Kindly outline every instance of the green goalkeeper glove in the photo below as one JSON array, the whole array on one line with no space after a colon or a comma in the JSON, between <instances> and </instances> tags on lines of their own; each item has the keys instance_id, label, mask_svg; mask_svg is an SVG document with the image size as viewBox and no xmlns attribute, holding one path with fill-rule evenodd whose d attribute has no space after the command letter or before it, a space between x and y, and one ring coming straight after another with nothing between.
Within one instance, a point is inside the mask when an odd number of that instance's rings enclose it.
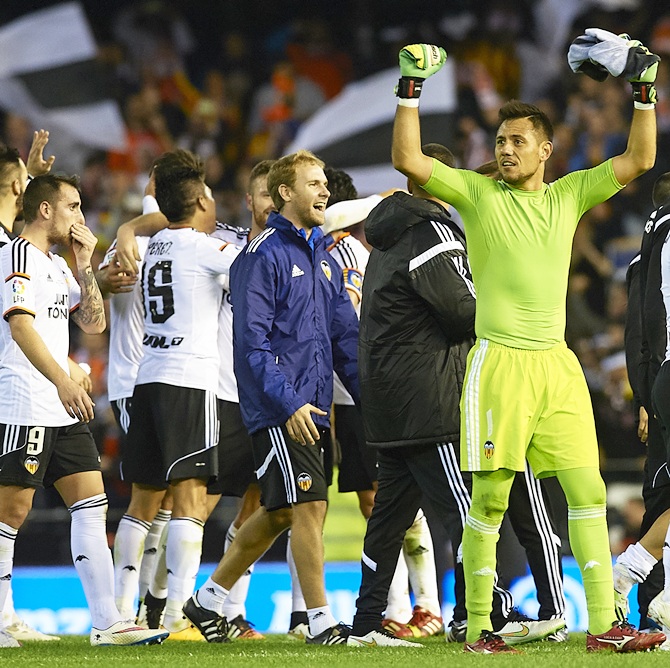
<instances>
[{"instance_id":1,"label":"green goalkeeper glove","mask_svg":"<svg viewBox=\"0 0 670 668\"><path fill-rule=\"evenodd\" d=\"M424 80L438 71L445 63L447 56L446 52L443 48L428 44L414 44L403 47L399 53L399 60L401 77L395 91L397 96L401 98L416 98L420 96Z\"/></svg>"},{"instance_id":2,"label":"green goalkeeper glove","mask_svg":"<svg viewBox=\"0 0 670 668\"><path fill-rule=\"evenodd\" d=\"M654 84L657 74L658 66L658 62L654 62L639 73L641 74L628 79L632 86L634 103L637 108L650 108L657 103L657 92ZM629 44L638 48L648 55L657 58L653 53L638 40L631 40L627 34L622 34L621 37L628 40Z\"/></svg>"}]
</instances>

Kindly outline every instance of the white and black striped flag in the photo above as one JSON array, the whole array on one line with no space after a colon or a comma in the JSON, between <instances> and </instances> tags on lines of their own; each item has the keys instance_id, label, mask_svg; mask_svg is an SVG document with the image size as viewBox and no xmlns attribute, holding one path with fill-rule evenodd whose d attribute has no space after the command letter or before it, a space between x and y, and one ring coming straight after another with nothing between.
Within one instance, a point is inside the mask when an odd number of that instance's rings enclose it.
<instances>
[{"instance_id":1,"label":"white and black striped flag","mask_svg":"<svg viewBox=\"0 0 670 668\"><path fill-rule=\"evenodd\" d=\"M96 45L83 9L78 2L70 2L31 13L0 27L0 107L25 117L36 127L42 127L88 146L106 149L122 149L125 144L125 127L118 105L109 95L109 82L101 66L95 61Z\"/></svg>"},{"instance_id":2,"label":"white and black striped flag","mask_svg":"<svg viewBox=\"0 0 670 668\"><path fill-rule=\"evenodd\" d=\"M325 105L301 126L296 137L286 151L291 152L305 148L317 154L329 166L345 170L352 178L360 194L365 195L384 191L393 187L406 188L406 178L393 169L390 161L393 119L396 106L393 91L399 77L399 70L393 67L349 85L337 96ZM421 99L421 130L423 143L436 142L451 148L455 136L453 119L457 104L454 63L448 59L445 66L435 74L423 88Z\"/></svg>"}]
</instances>

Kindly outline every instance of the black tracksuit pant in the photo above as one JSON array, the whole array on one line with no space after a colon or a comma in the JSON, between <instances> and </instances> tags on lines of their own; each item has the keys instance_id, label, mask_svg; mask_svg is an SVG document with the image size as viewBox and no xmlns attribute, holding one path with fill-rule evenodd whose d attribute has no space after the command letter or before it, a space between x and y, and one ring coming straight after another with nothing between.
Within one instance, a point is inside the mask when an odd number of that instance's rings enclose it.
<instances>
[{"instance_id":1,"label":"black tracksuit pant","mask_svg":"<svg viewBox=\"0 0 670 668\"><path fill-rule=\"evenodd\" d=\"M507 515L518 540L525 551L528 563L536 586L539 609L538 618L542 619L565 618L565 600L563 586L563 574L561 556L561 542L556 530L551 499L545 492L544 482L535 478L527 462L525 471L517 473L510 494Z\"/></svg>"},{"instance_id":2,"label":"black tracksuit pant","mask_svg":"<svg viewBox=\"0 0 670 668\"><path fill-rule=\"evenodd\" d=\"M464 579L461 561L458 557L465 520L470 504L471 476L460 471L457 454L458 446L442 443L428 446L413 446L379 449L378 489L372 514L368 522L362 557L362 579L354 620L354 633L358 636L379 628L386 608L389 587L394 574L405 533L412 524L425 496L438 516L442 519L454 553L455 575L455 599L454 620L466 620ZM516 476L523 482L514 484L509 506L524 508L524 516L519 515L516 522L539 575L553 570L546 562L556 562L560 589L553 584L542 585L545 612L552 611L546 618L564 613L560 564L560 548L556 538L549 539L550 525L545 503L538 499L539 483L529 473ZM492 620L495 631L503 626L512 606L512 598L508 591L495 587ZM528 474L533 482L525 482Z\"/></svg>"}]
</instances>

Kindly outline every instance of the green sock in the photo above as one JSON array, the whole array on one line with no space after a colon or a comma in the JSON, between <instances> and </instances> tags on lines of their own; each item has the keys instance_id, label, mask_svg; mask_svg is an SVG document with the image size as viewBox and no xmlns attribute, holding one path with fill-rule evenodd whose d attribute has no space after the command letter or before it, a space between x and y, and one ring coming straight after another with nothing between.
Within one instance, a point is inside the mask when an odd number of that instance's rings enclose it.
<instances>
[{"instance_id":1,"label":"green sock","mask_svg":"<svg viewBox=\"0 0 670 668\"><path fill-rule=\"evenodd\" d=\"M608 631L616 618L614 607L614 592L612 570L612 561L606 517L606 489L598 468L581 468L557 472L557 476L568 502L568 525L570 544L581 571L587 604L589 620L588 629L591 634L597 635Z\"/></svg>"},{"instance_id":2,"label":"green sock","mask_svg":"<svg viewBox=\"0 0 670 668\"><path fill-rule=\"evenodd\" d=\"M491 620L492 602L492 594L496 576L496 546L499 539L500 523L492 524L471 508L468 514L462 536L464 577L465 581L467 617L468 623L466 641L470 643L475 642L479 637L482 630L492 630Z\"/></svg>"},{"instance_id":3,"label":"green sock","mask_svg":"<svg viewBox=\"0 0 670 668\"><path fill-rule=\"evenodd\" d=\"M499 531L508 503L509 494L516 472L506 469L490 472L473 472L472 503L467 516L462 538L463 561L468 622L466 642L471 643L478 639L482 630L492 630L491 619L493 587L496 579L496 546L499 539Z\"/></svg>"},{"instance_id":4,"label":"green sock","mask_svg":"<svg viewBox=\"0 0 670 668\"><path fill-rule=\"evenodd\" d=\"M589 623L589 632L597 635L610 629L615 618L614 607L614 595L611 557L605 505L568 507L568 526L571 548L580 568L586 597Z\"/></svg>"}]
</instances>

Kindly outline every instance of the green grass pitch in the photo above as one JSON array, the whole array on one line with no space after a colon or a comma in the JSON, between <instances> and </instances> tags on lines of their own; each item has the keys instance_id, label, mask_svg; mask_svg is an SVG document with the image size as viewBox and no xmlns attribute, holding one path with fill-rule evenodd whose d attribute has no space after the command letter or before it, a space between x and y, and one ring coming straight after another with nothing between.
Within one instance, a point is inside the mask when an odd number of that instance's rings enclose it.
<instances>
[{"instance_id":1,"label":"green grass pitch","mask_svg":"<svg viewBox=\"0 0 670 668\"><path fill-rule=\"evenodd\" d=\"M225 666L256 666L302 668L325 666L329 668L367 668L450 667L491 665L521 668L566 668L626 666L667 666L670 659L668 652L658 651L640 654L615 655L611 652L586 653L584 634L571 634L568 643L555 644L547 642L533 643L519 647L524 655L501 656L495 657L463 654L462 645L444 643L444 638L432 638L422 641L423 649L383 648L314 647L283 636L270 636L262 641L238 641L223 645L208 644L204 642L168 641L161 646L139 647L90 647L88 638L70 636L53 643L25 643L22 648L0 649L0 665L28 667L49 666L60 668L115 668L119 667L162 668L177 666L181 668L221 668Z\"/></svg>"}]
</instances>

